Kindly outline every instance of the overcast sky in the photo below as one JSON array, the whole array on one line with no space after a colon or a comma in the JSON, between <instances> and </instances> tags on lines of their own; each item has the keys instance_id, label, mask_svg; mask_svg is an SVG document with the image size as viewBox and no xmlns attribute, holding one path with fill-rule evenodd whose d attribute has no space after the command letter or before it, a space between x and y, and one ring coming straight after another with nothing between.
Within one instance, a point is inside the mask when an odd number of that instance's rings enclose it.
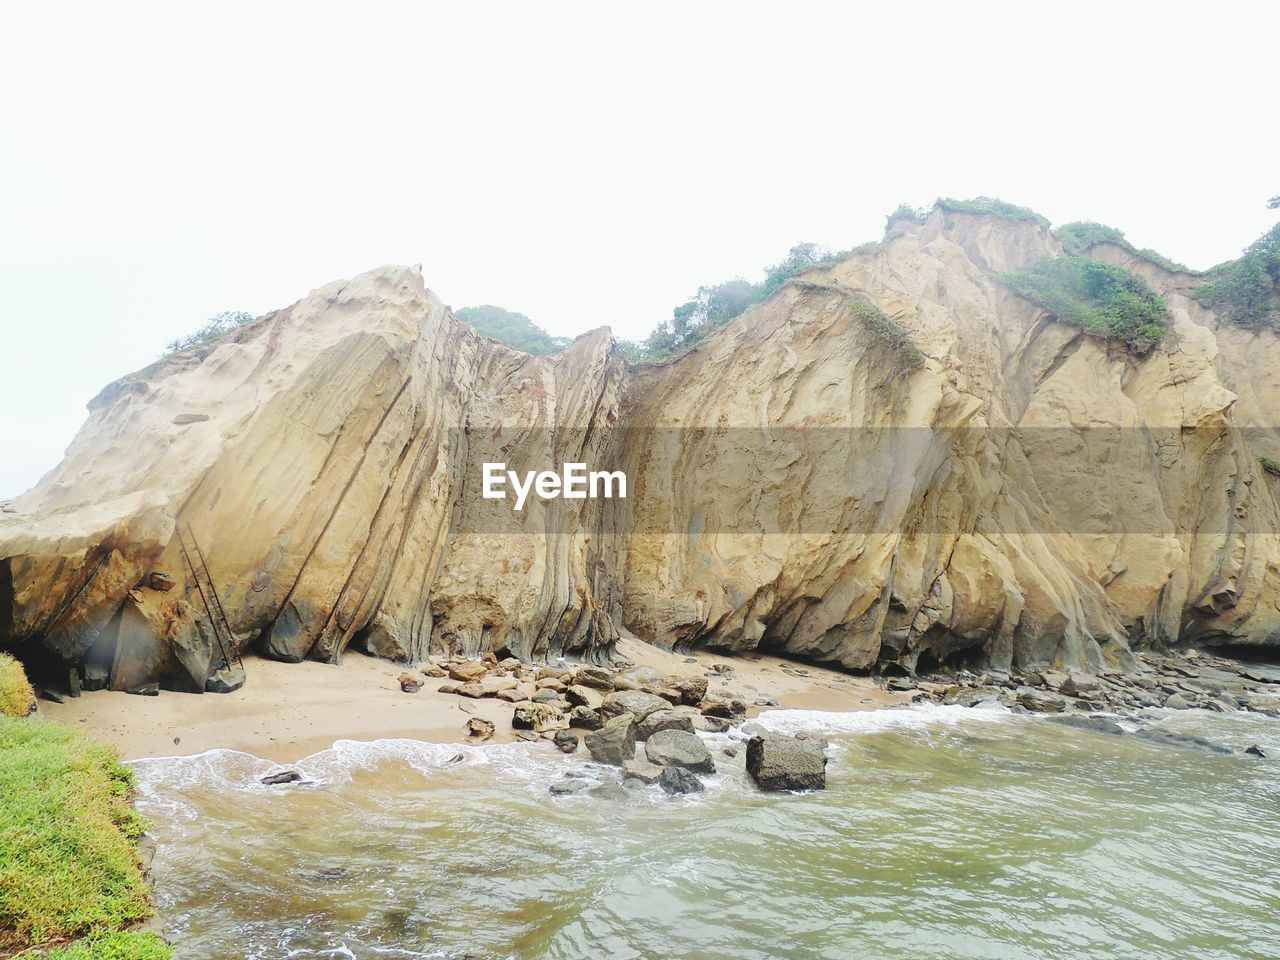
<instances>
[{"instance_id":1,"label":"overcast sky","mask_svg":"<svg viewBox=\"0 0 1280 960\"><path fill-rule=\"evenodd\" d=\"M489 302L520 311L561 336L608 324L619 336L641 337L701 284L758 272L801 239L841 248L880 237L885 215L902 201L924 206L937 196L993 195L1033 207L1057 223L1088 218L1120 226L1133 241L1200 268L1231 257L1275 221L1264 200L1280 191L1275 65L1280 5L1263 3L855 4L372 3L344 4L172 4L6 4L0 14L0 496L17 494L55 464L85 416L84 403L109 381L155 360L165 343L226 308L260 313L295 301L313 287L387 262L422 263L427 284L454 307Z\"/></svg>"}]
</instances>

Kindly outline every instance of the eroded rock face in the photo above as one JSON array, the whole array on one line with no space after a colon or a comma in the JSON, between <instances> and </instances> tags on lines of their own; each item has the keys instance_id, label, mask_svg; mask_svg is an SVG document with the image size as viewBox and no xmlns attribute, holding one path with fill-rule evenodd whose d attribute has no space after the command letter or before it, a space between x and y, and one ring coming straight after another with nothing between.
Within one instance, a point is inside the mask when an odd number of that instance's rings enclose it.
<instances>
[{"instance_id":1,"label":"eroded rock face","mask_svg":"<svg viewBox=\"0 0 1280 960\"><path fill-rule=\"evenodd\" d=\"M1125 263L1163 294L1173 313L1167 342L1142 358L1062 324L999 285L990 275L1059 251L1042 225L935 209L926 224L895 223L883 244L795 280L681 358L657 367L628 367L604 329L585 335L557 357L527 357L459 325L413 269L387 267L316 291L299 303L102 391L62 465L10 505L0 529L0 643L37 645L122 687L156 678L192 690L222 658L174 531L198 539L227 615L231 643L286 660L337 660L349 645L414 662L432 652L607 656L622 627L657 644L769 650L861 669L883 660L923 667L961 655L997 668L1096 670L1129 664L1131 642L1273 644L1280 635L1280 483L1258 468L1258 455L1280 459L1280 336L1223 324L1192 297L1195 282L1104 245L1092 255ZM575 461L628 474L627 500L531 500L522 511L480 496L482 458L528 471ZM908 356L850 304L861 295L906 331L919 355Z\"/></svg>"}]
</instances>

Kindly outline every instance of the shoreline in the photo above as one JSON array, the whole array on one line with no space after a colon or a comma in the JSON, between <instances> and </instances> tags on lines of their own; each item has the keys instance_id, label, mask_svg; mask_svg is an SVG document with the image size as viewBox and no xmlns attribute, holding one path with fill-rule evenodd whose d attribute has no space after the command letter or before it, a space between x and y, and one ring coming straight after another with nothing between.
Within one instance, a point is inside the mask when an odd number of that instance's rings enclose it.
<instances>
[{"instance_id":1,"label":"shoreline","mask_svg":"<svg viewBox=\"0 0 1280 960\"><path fill-rule=\"evenodd\" d=\"M196 755L215 749L237 750L286 765L331 747L338 740L409 739L442 744L467 744L465 725L473 716L493 721L496 731L488 743L513 743L512 705L496 698L468 699L435 690L441 681L424 678L417 668L351 651L338 666L311 661L293 664L253 657L245 658L247 684L231 694L189 694L165 691L155 698L110 691L89 692L58 704L42 699L39 713L48 721L80 729L116 747L127 760ZM762 654L728 656L704 651L684 657L635 640L622 640L617 647L618 656L669 675L702 677L718 666L732 668L731 676L710 678L711 687L732 691L749 701L748 718L768 709L793 709L844 712L874 709L910 703L911 693L884 690L869 678ZM402 692L397 678L406 671L415 672L425 685L415 694ZM776 699L776 705L754 705L756 698Z\"/></svg>"}]
</instances>

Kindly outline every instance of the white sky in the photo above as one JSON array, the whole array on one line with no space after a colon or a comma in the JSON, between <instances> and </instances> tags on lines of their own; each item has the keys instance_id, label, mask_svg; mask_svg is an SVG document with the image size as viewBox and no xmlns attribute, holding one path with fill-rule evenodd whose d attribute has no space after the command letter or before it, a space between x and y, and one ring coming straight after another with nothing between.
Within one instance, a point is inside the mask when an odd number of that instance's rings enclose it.
<instances>
[{"instance_id":1,"label":"white sky","mask_svg":"<svg viewBox=\"0 0 1280 960\"><path fill-rule=\"evenodd\" d=\"M1280 191L1275 73L1280 11L1278 3L749 4L686 2L677 4L283 3L137 4L6 4L0 8L0 496L17 494L55 464L85 416L84 403L109 381L153 361L167 343L225 308L261 313L294 301L316 286L388 262L423 263L427 284L454 306L491 302L525 313L557 335L609 324L619 336L641 337L700 285L742 274L752 279L800 239L842 248L880 237L885 215L899 203L987 194L1034 207L1056 223L1091 218L1123 228L1131 240L1199 268L1231 257L1275 221L1264 200Z\"/></svg>"}]
</instances>

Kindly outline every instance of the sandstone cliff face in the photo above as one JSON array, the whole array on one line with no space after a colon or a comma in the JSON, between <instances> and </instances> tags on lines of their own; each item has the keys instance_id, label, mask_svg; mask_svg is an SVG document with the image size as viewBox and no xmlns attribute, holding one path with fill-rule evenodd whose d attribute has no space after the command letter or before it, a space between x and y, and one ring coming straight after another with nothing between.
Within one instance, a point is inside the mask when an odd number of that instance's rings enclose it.
<instances>
[{"instance_id":1,"label":"sandstone cliff face","mask_svg":"<svg viewBox=\"0 0 1280 960\"><path fill-rule=\"evenodd\" d=\"M1061 324L999 285L990 275L1061 251L1045 226L936 209L925 224L896 223L880 246L798 279L679 359L658 367L629 367L601 329L554 357L528 357L460 326L413 269L385 268L322 289L217 344L176 357L146 379L125 379L101 393L63 463L0 516L0 641L21 651L39 645L68 663L107 662L117 688L159 678L180 689L202 690L214 649L208 620L174 534L190 531L203 549L238 643L277 658L336 660L351 643L379 654L413 660L432 650L507 649L519 656L606 655L622 629L664 645L764 648L864 669L882 660L922 666L959 657L995 664L1124 665L1132 643L1276 643L1280 630L1280 523L1275 484L1256 465L1259 454L1280 458L1280 338L1220 322L1191 296L1193 281L1106 246L1092 254L1125 263L1165 296L1174 318L1167 342L1143 359ZM575 461L628 474L627 500L532 500L521 513L480 495L480 461L501 459L520 472ZM917 352L904 350L852 305L863 296L908 332Z\"/></svg>"}]
</instances>

